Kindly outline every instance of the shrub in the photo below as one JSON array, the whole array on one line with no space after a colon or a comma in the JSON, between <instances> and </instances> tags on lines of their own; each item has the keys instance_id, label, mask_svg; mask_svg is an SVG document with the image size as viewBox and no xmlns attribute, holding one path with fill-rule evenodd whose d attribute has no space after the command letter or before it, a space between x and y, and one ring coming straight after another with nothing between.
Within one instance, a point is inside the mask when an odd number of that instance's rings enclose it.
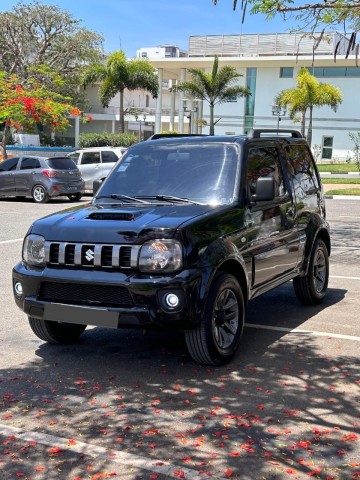
<instances>
[{"instance_id":1,"label":"shrub","mask_svg":"<svg viewBox=\"0 0 360 480\"><path fill-rule=\"evenodd\" d=\"M128 147L132 145L138 141L137 136L131 133L108 133L105 132L101 133L92 133L80 134L79 141L79 148L97 147L108 146L117 147L119 146Z\"/></svg>"}]
</instances>

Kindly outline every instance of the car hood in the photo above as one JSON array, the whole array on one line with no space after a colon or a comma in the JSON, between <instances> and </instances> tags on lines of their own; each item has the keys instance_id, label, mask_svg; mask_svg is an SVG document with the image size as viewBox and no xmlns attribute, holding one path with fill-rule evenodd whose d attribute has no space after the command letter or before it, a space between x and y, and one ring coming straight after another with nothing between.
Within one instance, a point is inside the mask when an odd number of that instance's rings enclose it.
<instances>
[{"instance_id":1,"label":"car hood","mask_svg":"<svg viewBox=\"0 0 360 480\"><path fill-rule=\"evenodd\" d=\"M186 222L190 222L194 218L213 211L215 207L208 205L199 205L187 204L175 205L171 204L165 205L160 204L136 206L116 205L109 208L104 208L89 204L88 206L71 208L37 220L30 228L29 232L41 235L48 241L103 243L141 243L147 239L156 237L169 238L173 237L177 229Z\"/></svg>"}]
</instances>

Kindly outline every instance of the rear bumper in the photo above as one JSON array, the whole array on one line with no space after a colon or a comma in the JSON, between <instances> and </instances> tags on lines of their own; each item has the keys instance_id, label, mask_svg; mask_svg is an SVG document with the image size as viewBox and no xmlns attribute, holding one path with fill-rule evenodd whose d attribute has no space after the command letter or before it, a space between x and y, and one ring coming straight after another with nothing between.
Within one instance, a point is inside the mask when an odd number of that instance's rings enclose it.
<instances>
[{"instance_id":1,"label":"rear bumper","mask_svg":"<svg viewBox=\"0 0 360 480\"><path fill-rule=\"evenodd\" d=\"M202 317L205 303L204 272L197 270L188 270L176 275L164 277L155 277L140 275L128 275L118 272L114 272L54 269L30 270L22 262L13 268L13 288L15 301L19 308L29 316L44 320L117 328L189 329L196 327ZM71 286L79 287L82 298L60 296L56 298L49 298L45 291L69 291ZM93 298L86 295L87 288L98 289L105 293L109 290L111 295L100 295ZM166 304L167 294L175 294L179 300L179 305L173 308ZM120 304L116 304L116 289L122 290L119 294ZM21 284L22 294L18 294L17 284ZM43 287L50 285L50 290ZM123 301L127 305L120 305Z\"/></svg>"}]
</instances>

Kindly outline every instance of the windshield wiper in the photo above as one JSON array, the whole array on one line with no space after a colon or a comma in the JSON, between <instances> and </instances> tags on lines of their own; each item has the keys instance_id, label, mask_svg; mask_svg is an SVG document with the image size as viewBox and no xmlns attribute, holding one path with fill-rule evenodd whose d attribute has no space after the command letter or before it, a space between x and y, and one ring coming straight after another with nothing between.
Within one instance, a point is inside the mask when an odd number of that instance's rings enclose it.
<instances>
[{"instance_id":1,"label":"windshield wiper","mask_svg":"<svg viewBox=\"0 0 360 480\"><path fill-rule=\"evenodd\" d=\"M106 195L94 197L97 199L106 198L106 199L123 200L134 201L138 203L142 203L144 204L149 203L145 201L140 199L140 198L117 194L113 194L109 195Z\"/></svg>"},{"instance_id":2,"label":"windshield wiper","mask_svg":"<svg viewBox=\"0 0 360 480\"><path fill-rule=\"evenodd\" d=\"M145 199L154 199L162 201L171 202L178 202L194 204L198 205L202 205L202 203L191 200L187 198L165 195L156 195L152 196L142 196L138 198Z\"/></svg>"}]
</instances>

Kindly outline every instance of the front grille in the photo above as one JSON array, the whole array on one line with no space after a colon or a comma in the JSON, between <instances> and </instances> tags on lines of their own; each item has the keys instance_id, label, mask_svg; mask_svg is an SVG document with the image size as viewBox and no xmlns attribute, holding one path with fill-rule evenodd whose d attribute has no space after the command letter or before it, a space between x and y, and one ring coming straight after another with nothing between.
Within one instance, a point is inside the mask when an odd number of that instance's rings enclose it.
<instances>
[{"instance_id":1,"label":"front grille","mask_svg":"<svg viewBox=\"0 0 360 480\"><path fill-rule=\"evenodd\" d=\"M45 255L47 264L54 266L82 267L91 268L118 269L125 269L136 268L140 246L134 245L88 244L80 243L58 242L45 242Z\"/></svg>"},{"instance_id":2,"label":"front grille","mask_svg":"<svg viewBox=\"0 0 360 480\"><path fill-rule=\"evenodd\" d=\"M75 284L51 282L42 282L40 287L39 300L66 304L109 307L120 308L133 307L133 300L126 287L106 285L80 284Z\"/></svg>"}]
</instances>

